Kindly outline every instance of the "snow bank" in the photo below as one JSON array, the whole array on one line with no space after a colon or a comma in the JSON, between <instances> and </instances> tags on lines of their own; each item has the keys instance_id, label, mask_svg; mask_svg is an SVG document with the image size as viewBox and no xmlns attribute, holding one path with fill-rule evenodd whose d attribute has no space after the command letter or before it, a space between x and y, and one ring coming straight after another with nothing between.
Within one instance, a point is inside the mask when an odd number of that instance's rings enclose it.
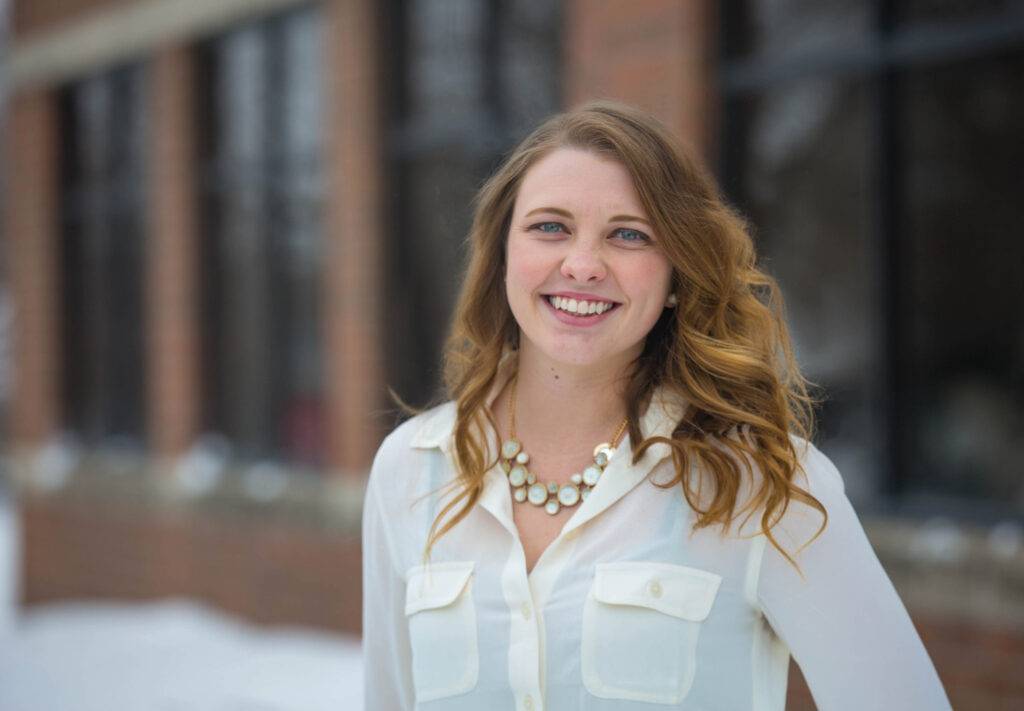
<instances>
[{"instance_id":1,"label":"snow bank","mask_svg":"<svg viewBox=\"0 0 1024 711\"><path fill-rule=\"evenodd\" d=\"M354 638L293 628L263 628L248 624L192 601L177 599L145 604L66 603L34 607L20 616L16 608L17 534L15 517L0 495L0 711L109 711L116 708L143 711L344 711L362 708L360 643Z\"/></svg>"}]
</instances>

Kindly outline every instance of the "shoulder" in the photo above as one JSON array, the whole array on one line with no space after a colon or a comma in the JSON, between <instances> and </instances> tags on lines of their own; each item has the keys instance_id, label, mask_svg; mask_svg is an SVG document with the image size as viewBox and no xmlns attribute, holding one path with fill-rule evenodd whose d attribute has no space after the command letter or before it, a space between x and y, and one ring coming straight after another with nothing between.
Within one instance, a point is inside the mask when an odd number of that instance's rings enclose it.
<instances>
[{"instance_id":1,"label":"shoulder","mask_svg":"<svg viewBox=\"0 0 1024 711\"><path fill-rule=\"evenodd\" d=\"M402 423L387 435L378 449L375 461L380 460L387 461L412 449L429 449L441 447L450 436L455 416L455 402L449 401L418 414Z\"/></svg>"},{"instance_id":2,"label":"shoulder","mask_svg":"<svg viewBox=\"0 0 1024 711\"><path fill-rule=\"evenodd\" d=\"M772 530L776 538L790 551L798 551L821 535L821 542L836 538L836 528L845 530L851 526L860 526L856 515L846 495L843 478L832 460L813 443L795 435L791 435L799 467L794 473L792 483L808 494L824 509L824 514L809 502L794 496L782 510L780 518Z\"/></svg>"},{"instance_id":3,"label":"shoulder","mask_svg":"<svg viewBox=\"0 0 1024 711\"><path fill-rule=\"evenodd\" d=\"M393 489L399 479L411 479L407 475L421 470L425 458L430 456L431 451L439 451L443 449L451 435L455 414L455 402L446 402L408 419L393 430L383 441L376 453L370 473L369 485L381 489Z\"/></svg>"},{"instance_id":4,"label":"shoulder","mask_svg":"<svg viewBox=\"0 0 1024 711\"><path fill-rule=\"evenodd\" d=\"M807 491L844 492L843 478L831 459L812 442L798 435L790 433L789 439L794 451L797 465L792 478L793 483ZM729 449L728 454L745 459L755 479L751 482L755 488L763 482L762 474L756 462L747 453L741 454ZM725 436L729 439L751 443L746 428L733 427Z\"/></svg>"},{"instance_id":5,"label":"shoulder","mask_svg":"<svg viewBox=\"0 0 1024 711\"><path fill-rule=\"evenodd\" d=\"M792 433L788 436L795 452L796 465L790 480L795 487L811 496L830 514L833 509L848 506L843 479L833 461L811 441ZM741 467L741 471L749 472L750 476L744 476L741 481L737 497L736 511L748 510L752 507L758 514L745 520L744 530L751 534L760 529L763 500L755 504L753 499L759 499L764 487L767 483L758 462L748 454L731 453L745 460L746 467ZM799 496L790 496L788 501L778 513L782 518L775 523L796 530L817 530L822 521L822 514L816 506ZM743 434L737 431L729 433L731 438L743 438Z\"/></svg>"},{"instance_id":6,"label":"shoulder","mask_svg":"<svg viewBox=\"0 0 1024 711\"><path fill-rule=\"evenodd\" d=\"M842 476L835 465L829 457L810 441L790 433L790 439L793 444L800 470L796 472L796 477L802 477L805 488L811 492L820 491L826 495L838 493L843 494L845 490L844 482Z\"/></svg>"}]
</instances>

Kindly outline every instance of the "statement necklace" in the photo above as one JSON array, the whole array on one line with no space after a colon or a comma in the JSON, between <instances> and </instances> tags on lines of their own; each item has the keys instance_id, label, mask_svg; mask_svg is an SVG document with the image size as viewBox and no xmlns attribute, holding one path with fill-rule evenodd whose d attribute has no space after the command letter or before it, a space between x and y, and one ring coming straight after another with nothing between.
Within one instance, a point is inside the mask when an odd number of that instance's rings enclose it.
<instances>
[{"instance_id":1,"label":"statement necklace","mask_svg":"<svg viewBox=\"0 0 1024 711\"><path fill-rule=\"evenodd\" d=\"M585 468L582 473L574 473L570 478L571 483L560 486L555 482L542 483L528 470L529 456L516 436L516 377L511 384L509 411L510 427L510 437L501 445L500 466L506 474L516 502L528 501L535 506L543 506L548 514L556 515L562 506L571 507L586 499L597 483L616 449L628 423L628 418L624 418L609 442L602 442L594 448L594 463Z\"/></svg>"}]
</instances>

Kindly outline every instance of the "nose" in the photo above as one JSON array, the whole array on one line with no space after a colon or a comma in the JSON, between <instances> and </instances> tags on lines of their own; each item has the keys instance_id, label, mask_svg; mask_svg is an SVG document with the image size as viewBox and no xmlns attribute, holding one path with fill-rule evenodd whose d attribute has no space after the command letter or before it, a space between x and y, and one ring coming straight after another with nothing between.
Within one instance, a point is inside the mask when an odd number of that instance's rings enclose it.
<instances>
[{"instance_id":1,"label":"nose","mask_svg":"<svg viewBox=\"0 0 1024 711\"><path fill-rule=\"evenodd\" d=\"M583 240L573 240L561 266L561 273L565 278L580 282L600 281L606 276L606 266L600 253L600 247L591 244Z\"/></svg>"}]
</instances>

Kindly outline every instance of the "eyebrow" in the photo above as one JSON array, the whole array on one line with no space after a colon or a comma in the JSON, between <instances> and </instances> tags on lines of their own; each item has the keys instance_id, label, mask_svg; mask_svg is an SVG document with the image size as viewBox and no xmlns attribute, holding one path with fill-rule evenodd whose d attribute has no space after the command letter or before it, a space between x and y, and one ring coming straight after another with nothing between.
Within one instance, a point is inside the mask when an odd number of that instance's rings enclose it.
<instances>
[{"instance_id":1,"label":"eyebrow","mask_svg":"<svg viewBox=\"0 0 1024 711\"><path fill-rule=\"evenodd\" d=\"M556 214L568 218L573 218L572 213L564 209L553 207L541 207L530 211L524 217L528 217L535 214L544 212ZM644 218L636 216L622 214L610 217L609 222L615 222L630 221L639 222L650 226L651 222Z\"/></svg>"}]
</instances>

